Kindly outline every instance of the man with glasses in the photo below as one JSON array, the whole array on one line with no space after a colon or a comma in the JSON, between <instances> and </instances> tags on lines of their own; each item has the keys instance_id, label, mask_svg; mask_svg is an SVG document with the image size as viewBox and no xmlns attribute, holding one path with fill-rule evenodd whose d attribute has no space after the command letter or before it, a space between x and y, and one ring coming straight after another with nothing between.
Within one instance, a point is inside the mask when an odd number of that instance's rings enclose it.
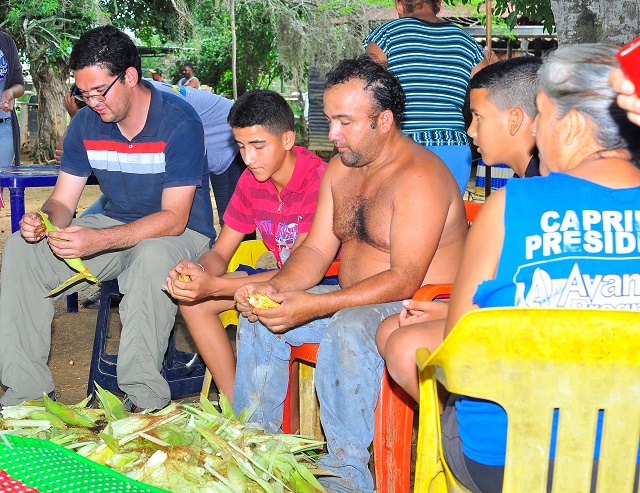
<instances>
[{"instance_id":1,"label":"man with glasses","mask_svg":"<svg viewBox=\"0 0 640 493\"><path fill-rule=\"evenodd\" d=\"M170 401L170 390L160 371L177 307L162 289L168 271L182 258L196 259L208 249L214 233L202 123L193 107L177 96L160 92L141 78L141 59L131 39L113 26L104 26L85 33L74 46L69 60L78 86L73 96L88 103L72 120L65 139L59 178L51 195L41 208L58 229L54 236L39 231L40 218L33 211L22 216L21 230L8 238L2 258L2 284L6 287L0 293L0 379L8 388L0 403L11 405L38 398L54 389L54 381L46 363L49 354L54 304L45 295L72 274L62 259L80 257L91 272L101 281L117 278L124 297L119 307L123 327L118 358L118 384L126 395L125 403L128 410L163 407ZM88 176L94 172L107 201L104 213L72 219ZM64 294L87 288L84 281L70 287Z\"/></svg>"}]
</instances>

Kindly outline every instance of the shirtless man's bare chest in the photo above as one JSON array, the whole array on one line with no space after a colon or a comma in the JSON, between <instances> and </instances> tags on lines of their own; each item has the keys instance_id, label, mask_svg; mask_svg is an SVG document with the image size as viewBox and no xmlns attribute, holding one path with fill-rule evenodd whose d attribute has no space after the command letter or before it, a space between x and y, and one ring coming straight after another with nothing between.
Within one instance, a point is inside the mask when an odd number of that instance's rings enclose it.
<instances>
[{"instance_id":1,"label":"shirtless man's bare chest","mask_svg":"<svg viewBox=\"0 0 640 493\"><path fill-rule=\"evenodd\" d=\"M390 226L392 211L392 198L390 188L383 180L346 179L340 182L334 189L333 197L334 203L334 232L344 245L349 242L365 244L389 254L390 246Z\"/></svg>"}]
</instances>

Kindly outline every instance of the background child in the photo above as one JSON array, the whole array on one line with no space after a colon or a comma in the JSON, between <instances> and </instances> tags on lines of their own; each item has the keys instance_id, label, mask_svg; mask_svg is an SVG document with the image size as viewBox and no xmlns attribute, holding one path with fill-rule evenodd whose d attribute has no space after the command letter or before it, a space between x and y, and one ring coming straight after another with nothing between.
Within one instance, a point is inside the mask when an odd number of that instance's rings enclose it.
<instances>
[{"instance_id":1,"label":"background child","mask_svg":"<svg viewBox=\"0 0 640 493\"><path fill-rule=\"evenodd\" d=\"M539 176L535 137L530 130L537 113L535 102L538 88L537 72L543 62L539 58L520 57L498 62L483 68L470 81L470 105L473 119L467 131L488 166L503 163L511 167L518 176ZM415 360L416 349L420 347L435 348L442 342L444 326L448 311L448 303L404 300L402 312L383 321L378 328L376 340L381 355L385 360L390 375L417 401L419 397L418 375Z\"/></svg>"},{"instance_id":2,"label":"background child","mask_svg":"<svg viewBox=\"0 0 640 493\"><path fill-rule=\"evenodd\" d=\"M505 164L512 168L518 177L539 176L539 163L535 146L535 137L531 132L531 126L537 114L535 100L538 88L538 79L537 72L542 64L542 59L533 57L517 57L492 64L479 71L470 81L470 108L472 115L472 121L467 132L477 147L486 165Z\"/></svg>"}]
</instances>

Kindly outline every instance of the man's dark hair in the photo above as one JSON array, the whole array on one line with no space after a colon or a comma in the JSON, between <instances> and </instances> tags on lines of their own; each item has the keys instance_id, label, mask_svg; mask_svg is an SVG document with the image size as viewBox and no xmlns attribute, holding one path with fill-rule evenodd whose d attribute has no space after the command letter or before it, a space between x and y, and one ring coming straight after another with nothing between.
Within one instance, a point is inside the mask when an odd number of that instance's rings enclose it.
<instances>
[{"instance_id":1,"label":"man's dark hair","mask_svg":"<svg viewBox=\"0 0 640 493\"><path fill-rule=\"evenodd\" d=\"M489 65L476 73L470 81L469 90L476 89L486 89L488 93L488 98L499 111L506 111L516 107L521 108L532 120L537 114L535 102L538 86L538 71L542 64L542 59L535 57L523 56L497 62Z\"/></svg>"},{"instance_id":2,"label":"man's dark hair","mask_svg":"<svg viewBox=\"0 0 640 493\"><path fill-rule=\"evenodd\" d=\"M74 45L70 57L69 67L73 70L79 70L94 66L99 66L107 69L112 76L116 76L130 67L134 67L138 73L138 78L142 79L141 59L137 49L130 37L112 25L105 25L88 31L82 35Z\"/></svg>"},{"instance_id":3,"label":"man's dark hair","mask_svg":"<svg viewBox=\"0 0 640 493\"><path fill-rule=\"evenodd\" d=\"M285 99L279 94L270 90L255 89L245 93L238 98L231 108L227 120L229 124L232 128L244 128L259 125L263 126L268 132L279 136L283 134L287 131L295 131L293 111Z\"/></svg>"},{"instance_id":4,"label":"man's dark hair","mask_svg":"<svg viewBox=\"0 0 640 493\"><path fill-rule=\"evenodd\" d=\"M395 124L399 128L404 115L406 97L398 78L368 55L362 55L357 58L343 60L327 74L325 90L337 85L343 84L353 79L361 79L364 83L364 89L372 94L373 98L374 112L370 117L374 120L379 113L388 109L392 111Z\"/></svg>"},{"instance_id":5,"label":"man's dark hair","mask_svg":"<svg viewBox=\"0 0 640 493\"><path fill-rule=\"evenodd\" d=\"M401 0L404 5L407 13L414 13L415 9L423 5L427 5L430 6L436 16L440 10L438 0Z\"/></svg>"},{"instance_id":6,"label":"man's dark hair","mask_svg":"<svg viewBox=\"0 0 640 493\"><path fill-rule=\"evenodd\" d=\"M185 66L187 67L192 71L194 71L194 67L191 62L186 62L184 63L183 64L183 69Z\"/></svg>"}]
</instances>

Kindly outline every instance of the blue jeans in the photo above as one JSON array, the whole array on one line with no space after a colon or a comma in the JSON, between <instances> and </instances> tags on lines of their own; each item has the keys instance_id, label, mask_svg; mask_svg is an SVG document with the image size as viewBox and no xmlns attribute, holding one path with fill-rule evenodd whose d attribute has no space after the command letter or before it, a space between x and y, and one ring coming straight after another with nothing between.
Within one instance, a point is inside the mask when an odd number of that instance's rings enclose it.
<instances>
[{"instance_id":1,"label":"blue jeans","mask_svg":"<svg viewBox=\"0 0 640 493\"><path fill-rule=\"evenodd\" d=\"M104 214L105 208L108 201L105 195L103 194L87 208L79 217L84 217L88 215L95 214Z\"/></svg>"},{"instance_id":2,"label":"blue jeans","mask_svg":"<svg viewBox=\"0 0 640 493\"><path fill-rule=\"evenodd\" d=\"M5 167L10 166L14 159L14 148L12 123L10 118L0 124L0 166Z\"/></svg>"},{"instance_id":3,"label":"blue jeans","mask_svg":"<svg viewBox=\"0 0 640 493\"><path fill-rule=\"evenodd\" d=\"M368 447L373 442L374 426L374 413L380 388L384 363L376 347L375 336L378 325L387 317L402 310L400 301L342 309L333 316L314 320L282 334L274 334L259 322L251 323L245 318L240 319L238 330L238 359L234 398L234 406L236 413L257 403L257 408L250 419L271 431L279 431L282 423L283 405L287 390L290 347L308 343L320 343L316 371L316 388L320 405L320 417L327 441L328 454L320 459L318 468L333 472L341 476L322 478L321 482L328 492L372 492L374 484L368 468L369 456ZM340 287L323 285L309 289L310 293L327 293Z\"/></svg>"}]
</instances>

